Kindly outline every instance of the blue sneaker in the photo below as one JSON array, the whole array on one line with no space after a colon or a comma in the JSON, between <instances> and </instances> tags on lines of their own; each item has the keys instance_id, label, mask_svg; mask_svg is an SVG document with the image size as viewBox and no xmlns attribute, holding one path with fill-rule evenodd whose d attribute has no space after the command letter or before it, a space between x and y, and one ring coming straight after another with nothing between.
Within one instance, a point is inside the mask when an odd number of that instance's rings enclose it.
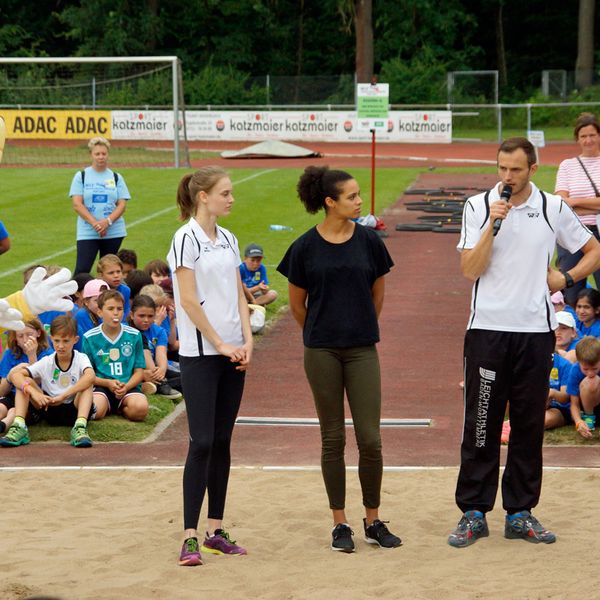
<instances>
[{"instance_id":1,"label":"blue sneaker","mask_svg":"<svg viewBox=\"0 0 600 600\"><path fill-rule=\"evenodd\" d=\"M532 543L544 543L548 544L556 542L556 537L554 533L545 529L537 519L528 511L522 511L511 515L506 514L505 523L505 538L510 539L523 539Z\"/></svg>"},{"instance_id":2,"label":"blue sneaker","mask_svg":"<svg viewBox=\"0 0 600 600\"><path fill-rule=\"evenodd\" d=\"M448 536L448 544L454 547L465 547L475 543L480 537L489 537L489 531L484 513L474 510L466 511L460 520L456 529Z\"/></svg>"}]
</instances>

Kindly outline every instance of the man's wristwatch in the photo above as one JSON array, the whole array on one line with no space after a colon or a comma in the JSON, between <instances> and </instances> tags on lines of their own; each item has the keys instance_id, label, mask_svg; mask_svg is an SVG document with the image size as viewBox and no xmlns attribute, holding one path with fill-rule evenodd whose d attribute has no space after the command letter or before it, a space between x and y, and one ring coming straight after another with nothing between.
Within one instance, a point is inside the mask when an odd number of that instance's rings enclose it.
<instances>
[{"instance_id":1,"label":"man's wristwatch","mask_svg":"<svg viewBox=\"0 0 600 600\"><path fill-rule=\"evenodd\" d=\"M570 288L573 287L574 283L575 283L574 280L570 274L566 271L561 271L565 279L565 284L566 288Z\"/></svg>"}]
</instances>

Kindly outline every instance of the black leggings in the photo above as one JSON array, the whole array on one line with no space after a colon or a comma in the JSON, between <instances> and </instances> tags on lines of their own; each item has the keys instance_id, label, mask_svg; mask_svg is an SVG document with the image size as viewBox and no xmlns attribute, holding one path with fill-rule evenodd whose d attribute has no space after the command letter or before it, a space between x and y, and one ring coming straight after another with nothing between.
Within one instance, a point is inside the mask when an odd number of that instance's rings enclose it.
<instances>
[{"instance_id":1,"label":"black leggings","mask_svg":"<svg viewBox=\"0 0 600 600\"><path fill-rule=\"evenodd\" d=\"M230 446L233 429L239 408L244 387L245 373L236 370L234 365L227 357L219 355L196 357L180 357L181 379L187 412L190 440L183 478L184 529L196 529L206 489L209 497L208 519L223 519L230 467Z\"/></svg>"},{"instance_id":2,"label":"black leggings","mask_svg":"<svg viewBox=\"0 0 600 600\"><path fill-rule=\"evenodd\" d=\"M91 272L92 267L98 253L102 257L108 254L117 254L124 237L106 239L105 238L88 240L77 240L77 253L76 264L74 274Z\"/></svg>"}]
</instances>

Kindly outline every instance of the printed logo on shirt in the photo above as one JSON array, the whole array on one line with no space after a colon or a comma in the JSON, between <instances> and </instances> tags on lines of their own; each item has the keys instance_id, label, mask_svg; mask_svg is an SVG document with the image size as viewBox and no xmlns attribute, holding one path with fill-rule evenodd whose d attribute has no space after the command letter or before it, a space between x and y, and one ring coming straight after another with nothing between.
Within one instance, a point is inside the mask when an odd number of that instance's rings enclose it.
<instances>
[{"instance_id":1,"label":"printed logo on shirt","mask_svg":"<svg viewBox=\"0 0 600 600\"><path fill-rule=\"evenodd\" d=\"M123 356L128 357L132 355L133 353L133 348L130 342L124 342L126 343L122 344L121 349Z\"/></svg>"},{"instance_id":2,"label":"printed logo on shirt","mask_svg":"<svg viewBox=\"0 0 600 600\"><path fill-rule=\"evenodd\" d=\"M63 373L59 378L58 383L60 387L64 388L68 388L71 383L71 378L69 374L65 373Z\"/></svg>"},{"instance_id":3,"label":"printed logo on shirt","mask_svg":"<svg viewBox=\"0 0 600 600\"><path fill-rule=\"evenodd\" d=\"M120 352L118 348L111 348L109 352L109 356L110 360L114 361L118 361L120 357Z\"/></svg>"},{"instance_id":4,"label":"printed logo on shirt","mask_svg":"<svg viewBox=\"0 0 600 600\"><path fill-rule=\"evenodd\" d=\"M115 183L114 178L112 178L104 181L104 186L107 188L111 189L115 188Z\"/></svg>"},{"instance_id":5,"label":"printed logo on shirt","mask_svg":"<svg viewBox=\"0 0 600 600\"><path fill-rule=\"evenodd\" d=\"M557 368L553 367L550 374L550 383L556 384L559 380L559 373Z\"/></svg>"},{"instance_id":6,"label":"printed logo on shirt","mask_svg":"<svg viewBox=\"0 0 600 600\"><path fill-rule=\"evenodd\" d=\"M534 213L527 213L529 218L538 218L540 215L539 211Z\"/></svg>"},{"instance_id":7,"label":"printed logo on shirt","mask_svg":"<svg viewBox=\"0 0 600 600\"><path fill-rule=\"evenodd\" d=\"M101 348L96 354L101 360L102 365L103 364L109 364L110 359L109 357L109 353L105 353Z\"/></svg>"}]
</instances>

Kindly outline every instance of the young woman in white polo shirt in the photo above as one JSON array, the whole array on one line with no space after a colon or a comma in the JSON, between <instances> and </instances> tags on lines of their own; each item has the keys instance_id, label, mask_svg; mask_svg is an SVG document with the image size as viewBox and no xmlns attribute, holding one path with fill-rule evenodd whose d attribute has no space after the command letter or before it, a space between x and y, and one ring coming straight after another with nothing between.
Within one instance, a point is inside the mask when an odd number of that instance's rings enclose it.
<instances>
[{"instance_id":1,"label":"young woman in white polo shirt","mask_svg":"<svg viewBox=\"0 0 600 600\"><path fill-rule=\"evenodd\" d=\"M201 550L215 554L246 554L246 550L236 545L222 528L222 522L230 468L230 442L243 391L245 372L252 355L252 338L248 309L239 274L240 255L237 240L234 235L217 224L218 217L229 215L234 201L231 181L226 172L218 167L206 167L184 177L179 184L177 202L182 220L190 220L175 233L167 259L173 274L173 286L178 322L181 378L188 419L190 440L183 478L184 532L185 538L180 556L180 565L187 566L203 564L197 536L197 525L204 496L208 492L208 527Z\"/></svg>"}]
</instances>

